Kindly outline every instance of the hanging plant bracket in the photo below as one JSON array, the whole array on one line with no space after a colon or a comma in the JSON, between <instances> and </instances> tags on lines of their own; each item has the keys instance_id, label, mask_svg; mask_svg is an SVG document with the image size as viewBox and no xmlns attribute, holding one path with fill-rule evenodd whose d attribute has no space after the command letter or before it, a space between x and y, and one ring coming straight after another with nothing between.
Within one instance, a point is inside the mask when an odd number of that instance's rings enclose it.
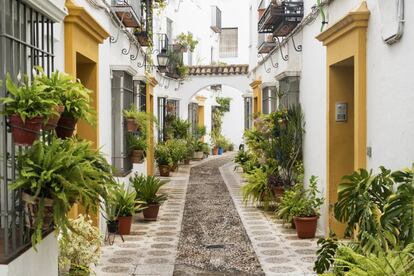
<instances>
[{"instance_id":1,"label":"hanging plant bracket","mask_svg":"<svg viewBox=\"0 0 414 276\"><path fill-rule=\"evenodd\" d=\"M284 55L283 52L282 47L282 43L280 41L279 37L275 36L277 37L274 37L274 41L278 43L279 50L282 58L284 61L288 61L289 57L288 59L288 54Z\"/></svg>"}]
</instances>

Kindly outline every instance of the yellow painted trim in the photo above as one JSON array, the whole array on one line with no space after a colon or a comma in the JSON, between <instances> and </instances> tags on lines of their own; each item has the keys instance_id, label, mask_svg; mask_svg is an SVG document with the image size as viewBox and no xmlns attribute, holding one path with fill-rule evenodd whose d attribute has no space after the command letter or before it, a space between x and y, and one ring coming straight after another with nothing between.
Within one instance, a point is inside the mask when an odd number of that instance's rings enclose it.
<instances>
[{"instance_id":1,"label":"yellow painted trim","mask_svg":"<svg viewBox=\"0 0 414 276\"><path fill-rule=\"evenodd\" d=\"M197 100L199 106L204 106L205 102L205 101L207 98L203 96L199 95L201 96L196 96L196 100Z\"/></svg>"},{"instance_id":2,"label":"yellow painted trim","mask_svg":"<svg viewBox=\"0 0 414 276\"><path fill-rule=\"evenodd\" d=\"M262 90L261 86L262 82L259 78L258 80L253 81L250 85L253 91L253 114L261 113L262 111Z\"/></svg>"},{"instance_id":3,"label":"yellow painted trim","mask_svg":"<svg viewBox=\"0 0 414 276\"><path fill-rule=\"evenodd\" d=\"M65 37L64 41L65 51L65 71L69 74L77 78L81 79L82 83L89 89L93 91L92 99L93 99L92 105L95 109L97 114L97 120L99 116L99 43L102 43L109 35L100 24L96 22L92 16L83 8L75 5L72 0L67 0L66 5L69 15L65 17L64 24L64 29ZM91 126L84 122L80 121L77 125L77 135L88 140L92 141L95 148L99 148L99 121L97 121L96 127ZM69 214L70 218L75 218L80 214L84 212L82 206L75 204ZM90 214L95 225L99 225L99 216L96 214Z\"/></svg>"},{"instance_id":4,"label":"yellow painted trim","mask_svg":"<svg viewBox=\"0 0 414 276\"><path fill-rule=\"evenodd\" d=\"M154 137L154 125L152 121L149 121L147 126L148 130L147 145L148 143L147 151L146 155L147 155L147 175L155 175L155 170L154 166L155 162L154 155L155 148ZM154 114L154 100L153 91L154 87L158 84L158 81L152 76L146 73L146 112L150 114Z\"/></svg>"},{"instance_id":5,"label":"yellow painted trim","mask_svg":"<svg viewBox=\"0 0 414 276\"><path fill-rule=\"evenodd\" d=\"M327 63L326 67L327 73L327 157L327 195L328 203L331 207L335 203L337 194L336 190L342 176L360 168L366 168L366 131L367 127L366 116L366 35L370 13L364 0L356 10L349 13L322 33L316 37L326 46ZM335 102L350 101L349 112L349 118L353 133L350 138L351 142L343 140L343 136L348 133L343 123L335 123ZM326 230L335 229L339 235L345 226L335 221L330 210L328 217L329 223ZM352 143L350 149L353 153L343 151L344 147L349 147L349 143ZM353 82L353 87L349 88L349 81Z\"/></svg>"}]
</instances>

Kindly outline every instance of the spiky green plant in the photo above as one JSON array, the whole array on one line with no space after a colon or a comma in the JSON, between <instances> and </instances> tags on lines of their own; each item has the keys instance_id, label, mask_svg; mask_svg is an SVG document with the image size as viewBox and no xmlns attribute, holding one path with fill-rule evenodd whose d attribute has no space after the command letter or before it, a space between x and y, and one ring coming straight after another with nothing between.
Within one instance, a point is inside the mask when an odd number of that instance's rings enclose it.
<instances>
[{"instance_id":1,"label":"spiky green plant","mask_svg":"<svg viewBox=\"0 0 414 276\"><path fill-rule=\"evenodd\" d=\"M158 194L160 188L166 184L166 181L162 181L158 178L154 176L146 176L142 174L136 174L129 179L131 183L135 189L136 193L136 199L143 202L147 205L154 204L161 204L167 199L167 195L163 194Z\"/></svg>"}]
</instances>

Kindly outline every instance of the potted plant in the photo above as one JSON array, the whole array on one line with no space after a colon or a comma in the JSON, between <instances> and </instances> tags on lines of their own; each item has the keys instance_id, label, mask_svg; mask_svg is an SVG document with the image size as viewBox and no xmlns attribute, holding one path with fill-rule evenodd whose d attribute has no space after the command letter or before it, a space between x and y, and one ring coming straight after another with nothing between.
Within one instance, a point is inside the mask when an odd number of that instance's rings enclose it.
<instances>
[{"instance_id":1,"label":"potted plant","mask_svg":"<svg viewBox=\"0 0 414 276\"><path fill-rule=\"evenodd\" d=\"M294 221L296 228L297 234L299 238L314 238L315 236L317 225L317 221L319 217L319 211L324 202L323 197L318 197L319 192L317 188L317 177L313 176L310 179L309 189L304 189L298 194L300 195L299 200L296 201L292 211L294 217Z\"/></svg>"},{"instance_id":2,"label":"potted plant","mask_svg":"<svg viewBox=\"0 0 414 276\"><path fill-rule=\"evenodd\" d=\"M127 131L129 132L133 132L137 131L138 127L138 123L137 119L138 113L136 106L132 104L130 108L128 109L123 110L123 115L126 121Z\"/></svg>"},{"instance_id":3,"label":"potted plant","mask_svg":"<svg viewBox=\"0 0 414 276\"><path fill-rule=\"evenodd\" d=\"M118 214L118 233L121 235L129 235L130 233L132 222L132 216L139 211L144 210L141 206L141 202L136 200L136 191L130 191L120 184L118 186L114 192L114 199L116 203L116 207L117 209L116 213Z\"/></svg>"},{"instance_id":4,"label":"potted plant","mask_svg":"<svg viewBox=\"0 0 414 276\"><path fill-rule=\"evenodd\" d=\"M185 140L181 139L170 139L172 140L168 140L165 144L168 148L169 149L172 162L171 168L171 172L177 171L179 162L183 161L186 157L187 151L187 143Z\"/></svg>"},{"instance_id":5,"label":"potted plant","mask_svg":"<svg viewBox=\"0 0 414 276\"><path fill-rule=\"evenodd\" d=\"M195 152L195 142L192 138L188 138L186 142L187 142L186 147L186 155L184 160L184 164L187 165L191 164L190 163L190 159L192 159Z\"/></svg>"},{"instance_id":6,"label":"potted plant","mask_svg":"<svg viewBox=\"0 0 414 276\"><path fill-rule=\"evenodd\" d=\"M158 165L160 174L161 176L168 177L170 174L170 166L172 165L172 161L170 151L168 147L166 145L162 144L158 144L155 148L155 159Z\"/></svg>"},{"instance_id":7,"label":"potted plant","mask_svg":"<svg viewBox=\"0 0 414 276\"><path fill-rule=\"evenodd\" d=\"M35 67L39 73L35 75L34 84L40 87L45 91L48 98L56 102L56 105L52 107L53 111L44 123L43 126L43 130L50 131L54 130L57 126L59 120L65 108L61 100L61 96L66 90L70 89L72 82L72 77L66 74L62 73L58 71L53 72L50 77L44 72L43 68L39 67Z\"/></svg>"},{"instance_id":8,"label":"potted plant","mask_svg":"<svg viewBox=\"0 0 414 276\"><path fill-rule=\"evenodd\" d=\"M265 168L257 168L250 174L245 174L244 177L246 178L247 182L242 188L243 201L246 205L249 201L255 204L259 204L263 206L267 210L269 209L271 204L274 199L273 195L270 190L267 184L267 173Z\"/></svg>"},{"instance_id":9,"label":"potted plant","mask_svg":"<svg viewBox=\"0 0 414 276\"><path fill-rule=\"evenodd\" d=\"M197 160L201 160L203 158L204 154L203 149L204 143L198 140L194 142L194 151L193 158Z\"/></svg>"},{"instance_id":10,"label":"potted plant","mask_svg":"<svg viewBox=\"0 0 414 276\"><path fill-rule=\"evenodd\" d=\"M285 190L284 185L285 187L283 180L276 170L274 172L269 174L268 177L268 184L276 200L279 201L283 196Z\"/></svg>"},{"instance_id":11,"label":"potted plant","mask_svg":"<svg viewBox=\"0 0 414 276\"><path fill-rule=\"evenodd\" d=\"M133 186L135 188L137 199L138 200L145 203L146 209L143 210L144 219L149 221L153 221L157 220L160 205L168 198L165 194L158 194L160 188L167 183L154 176L148 176L135 174L135 176L130 178L130 182Z\"/></svg>"},{"instance_id":12,"label":"potted plant","mask_svg":"<svg viewBox=\"0 0 414 276\"><path fill-rule=\"evenodd\" d=\"M208 157L211 153L211 149L207 143L203 143L202 150L204 154L204 157Z\"/></svg>"},{"instance_id":13,"label":"potted plant","mask_svg":"<svg viewBox=\"0 0 414 276\"><path fill-rule=\"evenodd\" d=\"M92 125L95 123L95 113L91 105L91 97L92 91L88 89L78 80L71 79L69 89L66 89L61 95L61 101L65 108L58 122L56 129L56 133L58 137L64 139L72 136L76 126L77 122L81 119ZM71 78L68 74L66 78Z\"/></svg>"},{"instance_id":14,"label":"potted plant","mask_svg":"<svg viewBox=\"0 0 414 276\"><path fill-rule=\"evenodd\" d=\"M179 34L176 38L175 40L176 44L175 44L182 52L186 52L189 50L191 51L189 52L194 52L195 48L199 42L197 41L199 40L195 40L192 33L188 32L187 34L183 33Z\"/></svg>"},{"instance_id":15,"label":"potted plant","mask_svg":"<svg viewBox=\"0 0 414 276\"><path fill-rule=\"evenodd\" d=\"M6 81L6 87L9 93L7 97L1 98L0 100L4 105L4 113L9 117L14 143L22 145L32 145L40 133L42 125L44 119L48 117L54 112L53 108L57 103L52 99L48 98L46 93L41 86L29 84L28 76L24 76L22 83L17 84L13 83L9 74L7 74Z\"/></svg>"},{"instance_id":16,"label":"potted plant","mask_svg":"<svg viewBox=\"0 0 414 276\"><path fill-rule=\"evenodd\" d=\"M34 245L42 239L43 230L49 226L50 220L53 220L53 225L65 236L70 228L68 214L74 203L78 203L84 208L85 212L98 212L101 200L106 200L110 193L112 178L111 168L99 151L92 149L90 142L73 139L64 140L58 139L52 139L48 145L42 141L36 141L31 148L19 156L18 163L19 177L9 186L13 190L21 189L23 195L24 207L27 212L26 217L27 226L33 230L32 241ZM49 209L47 202L51 201L52 205Z\"/></svg>"},{"instance_id":17,"label":"potted plant","mask_svg":"<svg viewBox=\"0 0 414 276\"><path fill-rule=\"evenodd\" d=\"M106 220L107 229L108 233L113 234L117 233L119 224L118 221L118 215L119 208L117 208L117 203L115 200L114 193L110 193L112 194L105 200L104 205L105 214L103 214L103 216Z\"/></svg>"},{"instance_id":18,"label":"potted plant","mask_svg":"<svg viewBox=\"0 0 414 276\"><path fill-rule=\"evenodd\" d=\"M59 270L63 272L69 272L69 275L90 275L92 272L90 266L99 262L101 254L101 246L104 244L98 228L92 225L92 220L87 216L79 215L78 218L69 220L71 227L71 235L63 236L59 239Z\"/></svg>"},{"instance_id":19,"label":"potted plant","mask_svg":"<svg viewBox=\"0 0 414 276\"><path fill-rule=\"evenodd\" d=\"M128 145L128 150L130 154L131 162L134 163L143 163L145 158L145 152L147 148L147 144L146 137L138 136L136 136L132 134L130 134L127 141Z\"/></svg>"}]
</instances>

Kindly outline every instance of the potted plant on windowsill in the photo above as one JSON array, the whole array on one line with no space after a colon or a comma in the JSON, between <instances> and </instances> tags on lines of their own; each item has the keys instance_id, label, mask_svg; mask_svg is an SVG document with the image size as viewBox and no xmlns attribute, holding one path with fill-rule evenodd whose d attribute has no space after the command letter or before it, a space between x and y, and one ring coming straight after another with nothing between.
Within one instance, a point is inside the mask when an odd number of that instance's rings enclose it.
<instances>
[{"instance_id":1,"label":"potted plant on windowsill","mask_svg":"<svg viewBox=\"0 0 414 276\"><path fill-rule=\"evenodd\" d=\"M49 145L41 141L35 142L32 147L19 157L18 167L19 177L9 186L13 190L20 189L23 194L24 207L26 211L26 222L28 227L33 230L32 241L34 245L42 239L43 230L49 229L52 225L65 236L70 228L68 214L74 204L79 203L86 212L98 212L101 200L107 199L111 187L112 175L111 168L99 151L91 149L91 142L79 141L74 139L62 140L53 138ZM47 202L53 203L49 208Z\"/></svg>"},{"instance_id":2,"label":"potted plant on windowsill","mask_svg":"<svg viewBox=\"0 0 414 276\"><path fill-rule=\"evenodd\" d=\"M65 90L61 95L61 101L65 108L58 122L56 129L56 133L58 137L64 139L72 136L74 132L76 124L79 120L83 120L92 125L96 124L95 123L95 112L91 106L92 99L91 98L92 91L88 89L78 80L72 79L69 86L70 88ZM71 78L72 76L66 75L67 78Z\"/></svg>"},{"instance_id":3,"label":"potted plant on windowsill","mask_svg":"<svg viewBox=\"0 0 414 276\"><path fill-rule=\"evenodd\" d=\"M158 165L160 174L161 176L168 177L170 174L170 166L172 165L172 161L170 151L168 147L166 145L162 144L158 144L155 148L155 159Z\"/></svg>"},{"instance_id":4,"label":"potted plant on windowsill","mask_svg":"<svg viewBox=\"0 0 414 276\"><path fill-rule=\"evenodd\" d=\"M130 178L131 183L135 189L137 198L140 202L144 202L146 207L143 211L144 219L149 221L153 221L157 220L160 205L167 199L167 195L163 194L158 194L160 188L168 182L162 181L158 178L154 176L148 176L135 174L135 176Z\"/></svg>"},{"instance_id":5,"label":"potted plant on windowsill","mask_svg":"<svg viewBox=\"0 0 414 276\"><path fill-rule=\"evenodd\" d=\"M128 142L128 151L130 154L131 162L134 163L143 163L145 159L145 153L147 149L147 144L146 137L136 136L133 135L133 134L129 134L127 142Z\"/></svg>"},{"instance_id":6,"label":"potted plant on windowsill","mask_svg":"<svg viewBox=\"0 0 414 276\"><path fill-rule=\"evenodd\" d=\"M27 76L24 76L22 83L14 84L9 74L7 74L6 81L6 87L9 93L6 97L0 99L0 100L4 105L4 112L9 118L14 143L21 145L32 145L40 133L44 119L49 117L51 114L56 113L52 108L57 105L57 102L47 96L42 86L30 84Z\"/></svg>"},{"instance_id":7,"label":"potted plant on windowsill","mask_svg":"<svg viewBox=\"0 0 414 276\"><path fill-rule=\"evenodd\" d=\"M138 130L138 119L137 121L138 112L136 106L132 104L130 108L128 109L123 110L123 115L125 119L128 133L129 132L134 132Z\"/></svg>"},{"instance_id":8,"label":"potted plant on windowsill","mask_svg":"<svg viewBox=\"0 0 414 276\"><path fill-rule=\"evenodd\" d=\"M304 189L298 194L300 195L293 208L292 211L296 228L297 234L299 238L314 238L316 233L317 223L319 216L320 207L323 205L324 201L323 197L318 197L319 192L317 188L317 177L313 176L310 179L309 189Z\"/></svg>"},{"instance_id":9,"label":"potted plant on windowsill","mask_svg":"<svg viewBox=\"0 0 414 276\"><path fill-rule=\"evenodd\" d=\"M136 191L130 191L122 185L118 184L118 186L114 192L114 199L116 203L117 212L118 216L118 233L121 235L129 235L130 233L132 222L132 216L136 213L144 209L141 205L142 202L136 201Z\"/></svg>"}]
</instances>

